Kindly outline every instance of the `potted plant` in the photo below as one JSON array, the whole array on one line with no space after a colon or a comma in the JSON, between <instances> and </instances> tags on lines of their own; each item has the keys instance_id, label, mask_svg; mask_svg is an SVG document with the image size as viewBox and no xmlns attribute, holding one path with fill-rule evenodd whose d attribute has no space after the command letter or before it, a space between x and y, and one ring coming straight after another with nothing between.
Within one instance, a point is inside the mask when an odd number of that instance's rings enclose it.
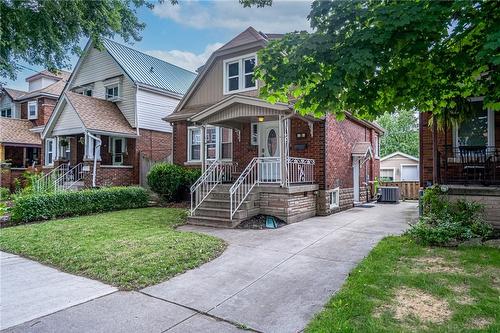
<instances>
[{"instance_id":1,"label":"potted plant","mask_svg":"<svg viewBox=\"0 0 500 333\"><path fill-rule=\"evenodd\" d=\"M69 144L69 140L65 138L61 138L63 139L60 139L59 143L61 147L67 147Z\"/></svg>"}]
</instances>

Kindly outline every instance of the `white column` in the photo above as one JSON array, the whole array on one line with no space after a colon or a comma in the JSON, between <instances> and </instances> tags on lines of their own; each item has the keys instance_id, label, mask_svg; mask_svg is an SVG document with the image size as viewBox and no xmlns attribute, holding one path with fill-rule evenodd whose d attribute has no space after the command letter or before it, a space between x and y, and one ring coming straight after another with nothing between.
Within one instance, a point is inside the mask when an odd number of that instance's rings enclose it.
<instances>
[{"instance_id":1,"label":"white column","mask_svg":"<svg viewBox=\"0 0 500 333\"><path fill-rule=\"evenodd\" d=\"M286 186L286 176L284 171L285 169L285 150L286 148L284 144L285 140L284 139L284 133L282 116L280 115L279 114L278 127L279 136L278 134L279 143L278 141L280 153L280 182L281 186Z\"/></svg>"},{"instance_id":2,"label":"white column","mask_svg":"<svg viewBox=\"0 0 500 333\"><path fill-rule=\"evenodd\" d=\"M54 147L53 148L54 160L58 160L60 156L60 147L59 136L56 136L55 141Z\"/></svg>"},{"instance_id":3,"label":"white column","mask_svg":"<svg viewBox=\"0 0 500 333\"><path fill-rule=\"evenodd\" d=\"M95 153L96 159L97 161L101 161L101 145L99 145L99 146L95 148ZM100 139L101 139L101 135L95 135ZM94 146L95 145L91 146L94 147Z\"/></svg>"},{"instance_id":4,"label":"white column","mask_svg":"<svg viewBox=\"0 0 500 333\"><path fill-rule=\"evenodd\" d=\"M201 127L201 141L200 154L202 166L202 173L204 173L206 168L206 149L205 144L206 136L205 127L203 124Z\"/></svg>"}]
</instances>

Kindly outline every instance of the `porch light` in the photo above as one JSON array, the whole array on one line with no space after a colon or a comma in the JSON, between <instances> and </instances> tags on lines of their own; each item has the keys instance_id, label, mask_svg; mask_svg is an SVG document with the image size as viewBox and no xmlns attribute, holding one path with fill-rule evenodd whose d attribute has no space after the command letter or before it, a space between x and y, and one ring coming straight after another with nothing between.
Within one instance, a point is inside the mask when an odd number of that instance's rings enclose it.
<instances>
[{"instance_id":1,"label":"porch light","mask_svg":"<svg viewBox=\"0 0 500 333\"><path fill-rule=\"evenodd\" d=\"M258 119L259 122L263 122L264 121L264 117L263 116L259 116Z\"/></svg>"}]
</instances>

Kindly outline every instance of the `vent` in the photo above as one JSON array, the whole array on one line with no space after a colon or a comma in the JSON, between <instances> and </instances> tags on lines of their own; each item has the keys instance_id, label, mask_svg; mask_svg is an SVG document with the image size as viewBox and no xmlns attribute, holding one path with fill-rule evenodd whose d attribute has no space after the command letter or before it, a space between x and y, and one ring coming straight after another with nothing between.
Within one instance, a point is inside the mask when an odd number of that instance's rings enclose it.
<instances>
[{"instance_id":1,"label":"vent","mask_svg":"<svg viewBox=\"0 0 500 333\"><path fill-rule=\"evenodd\" d=\"M400 191L399 187L382 187L380 188L381 192L381 195L378 201L381 202L391 202L395 203L399 202L400 198Z\"/></svg>"}]
</instances>

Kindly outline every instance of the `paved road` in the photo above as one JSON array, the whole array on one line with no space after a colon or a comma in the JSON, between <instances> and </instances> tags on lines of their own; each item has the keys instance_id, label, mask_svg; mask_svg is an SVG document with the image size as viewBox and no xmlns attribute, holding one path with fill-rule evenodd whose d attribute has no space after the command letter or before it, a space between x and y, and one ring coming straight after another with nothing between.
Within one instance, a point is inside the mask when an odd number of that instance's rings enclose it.
<instances>
[{"instance_id":1,"label":"paved road","mask_svg":"<svg viewBox=\"0 0 500 333\"><path fill-rule=\"evenodd\" d=\"M208 233L225 239L229 244L228 249L217 259L160 284L135 292L117 292L12 328L8 332L225 332L238 332L242 326L261 332L297 332L302 330L327 301L342 285L349 272L386 234L398 234L405 230L409 219L416 218L417 208L416 203L402 203L398 205L376 205L371 208L356 208L327 217L316 217L275 230L236 230L183 226L182 230Z\"/></svg>"}]
</instances>

